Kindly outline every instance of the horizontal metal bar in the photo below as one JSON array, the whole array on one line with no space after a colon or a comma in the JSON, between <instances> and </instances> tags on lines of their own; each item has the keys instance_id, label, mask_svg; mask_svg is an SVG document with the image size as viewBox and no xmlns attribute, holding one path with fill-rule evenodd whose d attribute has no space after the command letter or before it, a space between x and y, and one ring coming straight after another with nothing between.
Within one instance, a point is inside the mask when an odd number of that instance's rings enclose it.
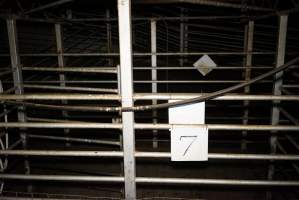
<instances>
[{"instance_id":1,"label":"horizontal metal bar","mask_svg":"<svg viewBox=\"0 0 299 200\"><path fill-rule=\"evenodd\" d=\"M59 175L31 175L11 174L0 174L0 179L13 180L30 180L35 181L33 180L46 181L67 181L65 182L73 181L92 182L99 182L116 183L120 183L124 181L124 178L122 177L106 176L79 176Z\"/></svg>"},{"instance_id":2,"label":"horizontal metal bar","mask_svg":"<svg viewBox=\"0 0 299 200\"><path fill-rule=\"evenodd\" d=\"M239 3L232 3L227 1L223 1L205 0L135 0L134 3L137 4L171 4L186 3L198 5L209 6L222 7L223 9L228 8L240 9L244 9L244 5L245 4ZM245 9L259 11L270 11L274 12L275 11L273 8L261 7L263 6L246 5L246 7Z\"/></svg>"},{"instance_id":3,"label":"horizontal metal bar","mask_svg":"<svg viewBox=\"0 0 299 200\"><path fill-rule=\"evenodd\" d=\"M82 143L97 144L111 145L116 146L120 146L120 142L116 142L107 140L89 139L83 138L63 137L55 136L44 135L40 135L28 134L27 136L31 138L42 139L50 140L54 140L70 142L78 142Z\"/></svg>"},{"instance_id":4,"label":"horizontal metal bar","mask_svg":"<svg viewBox=\"0 0 299 200\"><path fill-rule=\"evenodd\" d=\"M79 91L96 92L103 92L112 93L116 93L118 92L117 89L103 88L99 88L81 87L65 86L61 86L43 85L38 85L24 84L24 88L37 89L57 90L62 90L75 91Z\"/></svg>"},{"instance_id":5,"label":"horizontal metal bar","mask_svg":"<svg viewBox=\"0 0 299 200\"><path fill-rule=\"evenodd\" d=\"M159 17L136 17L132 18L132 21L162 21L160 20L164 21L164 20L168 21L191 20L223 20L240 19L246 17L244 16L224 16L217 15L213 16L194 16L172 17L167 17L163 16ZM113 21L117 21L117 18L112 18L114 17L108 18L102 18L91 17L87 18L73 18L69 20L72 22L95 22L100 21L98 22Z\"/></svg>"},{"instance_id":6,"label":"horizontal metal bar","mask_svg":"<svg viewBox=\"0 0 299 200\"><path fill-rule=\"evenodd\" d=\"M85 123L84 121L80 121L68 120L63 119L61 120L62 119L57 119L43 118L27 117L27 121L38 122L58 122L63 123L61 122L73 123L82 122L80 123Z\"/></svg>"},{"instance_id":7,"label":"horizontal metal bar","mask_svg":"<svg viewBox=\"0 0 299 200\"><path fill-rule=\"evenodd\" d=\"M164 52L150 53L152 52L144 53L135 53L137 52L133 53L133 56L149 56L153 55L162 56L186 56L207 55L239 55L241 56L246 55L246 52ZM73 56L77 57L94 56L119 56L119 53L85 53L81 52L83 53L64 53L63 56L73 57ZM20 56L25 57L55 57L59 54L55 53L25 53L21 54L20 55ZM251 54L256 55L274 55L277 53L275 52L250 52ZM9 54L0 54L0 57L5 57L9 56ZM291 52L294 54L298 54L298 52Z\"/></svg>"},{"instance_id":8,"label":"horizontal metal bar","mask_svg":"<svg viewBox=\"0 0 299 200\"><path fill-rule=\"evenodd\" d=\"M193 66L180 66L157 66L157 70L196 70L198 69ZM243 66L226 66L208 67L202 66L201 68L205 69L222 70L228 69L233 70L243 70L247 69ZM248 66L252 69L259 69L263 70L268 69L272 69L275 67L271 66ZM84 69L88 68L95 69L103 69L101 68L110 69L116 69L113 67L72 67L70 68L79 69ZM132 68L135 70L150 70L154 67L150 66L137 66ZM291 69L297 68L299 67L295 65L292 67L289 68ZM34 68L45 68L50 69L47 67L39 67L35 66ZM25 68L33 68L31 67L22 67Z\"/></svg>"},{"instance_id":9,"label":"horizontal metal bar","mask_svg":"<svg viewBox=\"0 0 299 200\"><path fill-rule=\"evenodd\" d=\"M242 80L136 80L135 79L134 84L149 84L153 83L164 84L219 84L226 83L224 84L237 83L243 83L246 81ZM86 81L78 80L68 80L64 82L67 83L78 83L83 84L100 83L104 83L117 84L117 81L115 80L84 80ZM39 84L39 83L43 84L48 83L46 84L55 83L61 83L61 81L57 80L42 81L30 80L26 80L28 81L24 81L24 83L32 83ZM268 80L263 80L265 81L261 81L257 84L272 83L272 81ZM3 81L3 83L12 83L12 81Z\"/></svg>"},{"instance_id":10,"label":"horizontal metal bar","mask_svg":"<svg viewBox=\"0 0 299 200\"><path fill-rule=\"evenodd\" d=\"M0 95L0 100L120 100L120 96L119 95L105 94L52 94L44 94L34 93L36 94L17 95Z\"/></svg>"},{"instance_id":11,"label":"horizontal metal bar","mask_svg":"<svg viewBox=\"0 0 299 200\"><path fill-rule=\"evenodd\" d=\"M16 94L0 94L0 100L115 100L119 101L122 97L120 95L106 94L63 94L56 93L58 94L33 93L35 94L14 95ZM217 97L213 100L252 100L257 101L264 100L275 101L273 100L288 101L299 101L299 95L280 95L282 96L276 95L252 95L232 94L228 94L223 96ZM155 94L149 93L135 93L133 98L136 100L179 100L188 99L208 94L206 93L159 93Z\"/></svg>"},{"instance_id":12,"label":"horizontal metal bar","mask_svg":"<svg viewBox=\"0 0 299 200\"><path fill-rule=\"evenodd\" d=\"M202 95L206 95L206 93L178 93L159 93L155 94L149 93L135 93L134 96L134 100L180 100L194 98ZM228 94L223 96L217 97L213 100L252 100L256 101L265 100L271 100L269 101L276 100L282 100L280 101L286 100L295 101L299 100L299 96L295 95L281 95L283 96L276 95L278 96L272 95L253 95L233 94Z\"/></svg>"},{"instance_id":13,"label":"horizontal metal bar","mask_svg":"<svg viewBox=\"0 0 299 200\"><path fill-rule=\"evenodd\" d=\"M45 200L45 198L28 197L11 197L1 196L1 200ZM72 200L74 199L66 198L48 198L47 196L46 200ZM22 194L16 193L20 196L22 196Z\"/></svg>"},{"instance_id":14,"label":"horizontal metal bar","mask_svg":"<svg viewBox=\"0 0 299 200\"><path fill-rule=\"evenodd\" d=\"M168 84L187 84L185 83L194 84L200 84L198 83L205 84L219 84L226 83L224 84L235 83L243 83L246 81L242 80L135 80L134 83L151 83ZM268 80L263 80L265 81L260 81L259 84L264 83L272 83L272 81Z\"/></svg>"},{"instance_id":15,"label":"horizontal metal bar","mask_svg":"<svg viewBox=\"0 0 299 200\"><path fill-rule=\"evenodd\" d=\"M221 70L243 70L247 69L245 67L235 66L226 66L208 67L204 67L204 66L200 68L202 69L206 69ZM196 70L198 69L193 66L194 67L186 67L188 66L182 67L172 67L158 66L154 69L159 70ZM254 66L250 66L251 69L256 69L263 70L268 69L272 69L275 67L265 67L261 66L261 67ZM154 68L150 66L146 67L136 67L132 68L135 70L151 70Z\"/></svg>"},{"instance_id":16,"label":"horizontal metal bar","mask_svg":"<svg viewBox=\"0 0 299 200\"><path fill-rule=\"evenodd\" d=\"M45 198L29 197L11 197L1 196L1 200L45 200ZM46 200L73 200L75 199L65 198L53 198L49 197L49 199L47 196ZM22 196L22 192L20 195L17 191L16 195L17 194L20 196ZM25 195L28 195L26 192Z\"/></svg>"},{"instance_id":17,"label":"horizontal metal bar","mask_svg":"<svg viewBox=\"0 0 299 200\"><path fill-rule=\"evenodd\" d=\"M285 84L281 86L284 88L299 88L299 85L297 84Z\"/></svg>"},{"instance_id":18,"label":"horizontal metal bar","mask_svg":"<svg viewBox=\"0 0 299 200\"><path fill-rule=\"evenodd\" d=\"M157 70L195 70L197 69L193 66L157 66ZM226 66L208 67L202 66L201 68L205 69L205 68L209 69L222 70L228 69L235 70L243 70L247 69L243 66ZM258 69L263 70L268 69L272 69L275 67L273 66L248 66L252 69ZM150 66L136 66L132 68L135 70L150 70L154 67ZM103 68L108 69L115 69L112 67L91 67L92 69L94 68L99 69ZM0 76L2 75L1 73L11 72L12 71L10 68L6 68L2 71L7 70L4 72L0 72ZM293 66L292 66L288 69L295 69L299 68L298 64ZM88 67L71 67L76 69L81 68L90 68ZM49 68L47 67L39 67L35 66L34 68Z\"/></svg>"},{"instance_id":19,"label":"horizontal metal bar","mask_svg":"<svg viewBox=\"0 0 299 200\"><path fill-rule=\"evenodd\" d=\"M119 158L123 157L123 151L69 151L47 150L0 150L0 155L11 156L51 156L76 157L112 157ZM227 160L225 159L234 160L272 160L299 161L299 155L288 155L282 154L284 155L277 154L273 155L267 154L243 154L221 153L209 153L208 156L209 159L214 159ZM135 158L171 158L171 153L169 152L135 152Z\"/></svg>"},{"instance_id":20,"label":"horizontal metal bar","mask_svg":"<svg viewBox=\"0 0 299 200\"><path fill-rule=\"evenodd\" d=\"M295 187L299 186L299 181L277 181L255 180L245 180L223 179L199 179L177 178L162 178L142 177L136 177L136 183L145 184L151 184L151 185L155 184L160 185L169 184L190 185L218 185L239 186L262 186L269 187L280 186L278 187L289 186Z\"/></svg>"},{"instance_id":21,"label":"horizontal metal bar","mask_svg":"<svg viewBox=\"0 0 299 200\"><path fill-rule=\"evenodd\" d=\"M0 122L0 127L7 128L69 128L78 129L82 128L91 129L122 129L122 124L102 123L91 123L87 122L79 123L49 123L29 122L25 123L17 122L7 122L9 123ZM236 131L240 130L257 131L299 131L299 126L289 125L246 125L224 124L204 124L200 125L198 124L194 125L190 124L176 124L175 127L184 127L193 128L206 127L211 130L225 130ZM134 125L134 129L149 130L168 130L173 128L174 124L162 124L138 123Z\"/></svg>"},{"instance_id":22,"label":"horizontal metal bar","mask_svg":"<svg viewBox=\"0 0 299 200\"><path fill-rule=\"evenodd\" d=\"M0 72L0 77L7 75L7 74L11 74L12 72L12 70L8 70L6 71Z\"/></svg>"},{"instance_id":23,"label":"horizontal metal bar","mask_svg":"<svg viewBox=\"0 0 299 200\"><path fill-rule=\"evenodd\" d=\"M56 68L46 67L22 67L22 70L27 71L39 71L56 72L66 72L91 73L111 73L115 74L117 73L117 69L115 68L109 67L111 68L101 67L68 67L60 68L54 67Z\"/></svg>"},{"instance_id":24,"label":"horizontal metal bar","mask_svg":"<svg viewBox=\"0 0 299 200\"><path fill-rule=\"evenodd\" d=\"M160 185L167 184L193 185L218 185L241 186L259 186L272 187L277 186L281 187L284 186L299 187L299 181L282 181L252 180L247 180L225 179L202 179L180 178L164 178L142 177L136 177L136 183L141 184L156 184ZM124 177L104 176L84 176L62 175L32 175L10 174L0 174L0 179L11 180L19 180L42 181L51 181L76 182L80 181L81 182L93 182L114 183L124 183Z\"/></svg>"}]
</instances>

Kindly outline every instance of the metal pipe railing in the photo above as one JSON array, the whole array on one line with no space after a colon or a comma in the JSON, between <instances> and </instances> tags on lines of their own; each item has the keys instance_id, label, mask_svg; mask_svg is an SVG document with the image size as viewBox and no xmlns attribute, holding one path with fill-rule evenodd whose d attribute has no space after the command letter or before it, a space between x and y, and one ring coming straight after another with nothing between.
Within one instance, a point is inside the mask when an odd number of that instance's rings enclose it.
<instances>
[{"instance_id":1,"label":"metal pipe railing","mask_svg":"<svg viewBox=\"0 0 299 200\"><path fill-rule=\"evenodd\" d=\"M106 157L113 158L122 158L124 154L122 151L78 151L80 150L72 151L46 150L0 150L0 155L11 156L38 156L61 157L98 157L102 158ZM295 161L299 161L299 155L295 155L289 154L288 155L282 154L283 155L277 154L273 155L265 154L243 154L221 153L209 153L208 156L209 159L230 160L260 160ZM133 155L137 158L165 158L169 159L171 156L171 152L137 152Z\"/></svg>"},{"instance_id":2,"label":"metal pipe railing","mask_svg":"<svg viewBox=\"0 0 299 200\"><path fill-rule=\"evenodd\" d=\"M299 187L299 181L285 181L279 180L275 181L257 180L247 180L225 179L202 179L180 178L162 178L140 177L136 177L135 181L139 184L157 184L161 185L166 184L192 185L213 185L217 186L217 185L221 186L225 185L232 186L253 186L274 187L278 186L281 187ZM10 174L0 174L0 179L11 180L37 181L52 181L75 182L91 182L114 183L124 183L124 177L106 176L85 176L63 175L32 175Z\"/></svg>"},{"instance_id":3,"label":"metal pipe railing","mask_svg":"<svg viewBox=\"0 0 299 200\"><path fill-rule=\"evenodd\" d=\"M28 84L24 84L24 88L33 89L40 89L55 90L72 91L89 92L96 92L113 93L117 93L117 89L105 88L97 88L83 87L65 86L61 86L43 85L38 85Z\"/></svg>"},{"instance_id":4,"label":"metal pipe railing","mask_svg":"<svg viewBox=\"0 0 299 200\"><path fill-rule=\"evenodd\" d=\"M120 101L121 97L120 95L108 94L69 94L53 93L49 94L41 93L35 93L31 94L18 95L10 94L0 94L0 100L113 100ZM253 95L231 94L225 94L227 95L220 96L211 100L241 100L264 101L272 101L276 100L285 101L299 101L299 95ZM205 95L208 93L197 93L199 94L191 93L159 93L155 94L149 93L138 93L133 96L133 100L183 100Z\"/></svg>"},{"instance_id":5,"label":"metal pipe railing","mask_svg":"<svg viewBox=\"0 0 299 200\"><path fill-rule=\"evenodd\" d=\"M52 136L46 135L42 135L28 134L27 136L30 138L42 139L49 140L61 141L72 142L88 143L91 144L100 144L116 146L120 146L120 142L111 141L107 140L91 139L82 138L66 137Z\"/></svg>"},{"instance_id":6,"label":"metal pipe railing","mask_svg":"<svg viewBox=\"0 0 299 200\"><path fill-rule=\"evenodd\" d=\"M198 128L207 128L210 130L221 130L238 131L242 130L255 131L299 131L299 126L289 125L247 125L225 124L193 124L195 125L180 124L176 125L172 124L161 124L139 123L135 123L134 126L135 129L146 130L154 130L152 129L161 130L168 130L173 128L173 126L179 127ZM102 123L83 122L71 123L49 123L29 122L25 123L19 122L11 122L5 123L1 122L0 127L7 128L63 128L82 129L80 128L87 129L117 129L122 130L122 124Z\"/></svg>"},{"instance_id":7,"label":"metal pipe railing","mask_svg":"<svg viewBox=\"0 0 299 200\"><path fill-rule=\"evenodd\" d=\"M131 55L136 56L150 56L154 54L154 55L161 56L189 56L210 55L221 55L225 56L230 55L238 55L242 56L246 55L246 53L241 51L237 52L214 52L210 51L212 52L161 52L153 53L149 52L145 53L136 52ZM117 53L87 53L81 52L83 53L64 53L63 55L67 57L72 57L101 56L118 56L121 54ZM22 57L49 57L58 56L58 54L56 53L20 53L22 54L18 54ZM267 51L269 52L251 52L251 54L256 55L274 55L277 53L275 52ZM10 55L8 54L0 54L0 57L7 57ZM291 53L295 55L299 53L297 52L293 52Z\"/></svg>"},{"instance_id":8,"label":"metal pipe railing","mask_svg":"<svg viewBox=\"0 0 299 200\"><path fill-rule=\"evenodd\" d=\"M108 73L117 74L117 72L116 68L98 67L68 67L60 68L54 67L56 68L46 67L22 67L22 70L25 71L38 71L55 72L63 73L66 72L71 72L88 73Z\"/></svg>"}]
</instances>

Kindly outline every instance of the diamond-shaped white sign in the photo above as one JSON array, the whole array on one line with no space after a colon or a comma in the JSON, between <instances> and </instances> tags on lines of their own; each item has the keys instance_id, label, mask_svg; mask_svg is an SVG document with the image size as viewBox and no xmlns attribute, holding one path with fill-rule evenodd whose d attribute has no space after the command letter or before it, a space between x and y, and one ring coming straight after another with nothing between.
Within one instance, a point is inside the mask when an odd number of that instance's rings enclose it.
<instances>
[{"instance_id":1,"label":"diamond-shaped white sign","mask_svg":"<svg viewBox=\"0 0 299 200\"><path fill-rule=\"evenodd\" d=\"M193 65L204 77L206 75L213 70L213 68L217 67L217 64L207 55L203 55L200 59L196 61Z\"/></svg>"}]
</instances>

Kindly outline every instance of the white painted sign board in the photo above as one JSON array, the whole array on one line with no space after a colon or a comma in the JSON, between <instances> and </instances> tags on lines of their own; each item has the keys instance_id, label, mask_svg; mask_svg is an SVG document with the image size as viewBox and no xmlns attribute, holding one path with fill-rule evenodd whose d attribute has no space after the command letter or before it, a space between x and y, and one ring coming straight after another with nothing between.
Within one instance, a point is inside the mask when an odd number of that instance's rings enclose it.
<instances>
[{"instance_id":1,"label":"white painted sign board","mask_svg":"<svg viewBox=\"0 0 299 200\"><path fill-rule=\"evenodd\" d=\"M203 55L201 58L196 61L193 65L203 76L205 76L213 70L213 68L217 67L217 64L207 55Z\"/></svg>"},{"instance_id":2,"label":"white painted sign board","mask_svg":"<svg viewBox=\"0 0 299 200\"><path fill-rule=\"evenodd\" d=\"M169 124L205 124L205 102L201 102L203 103L198 103L180 106L172 108L169 109ZM168 102L174 102L178 100L176 100L171 100Z\"/></svg>"},{"instance_id":3,"label":"white painted sign board","mask_svg":"<svg viewBox=\"0 0 299 200\"><path fill-rule=\"evenodd\" d=\"M171 129L171 161L204 161L208 160L208 130L206 126L198 127L183 127L178 125L183 124L205 124L205 102L181 106L169 109L169 124L173 125Z\"/></svg>"}]
</instances>

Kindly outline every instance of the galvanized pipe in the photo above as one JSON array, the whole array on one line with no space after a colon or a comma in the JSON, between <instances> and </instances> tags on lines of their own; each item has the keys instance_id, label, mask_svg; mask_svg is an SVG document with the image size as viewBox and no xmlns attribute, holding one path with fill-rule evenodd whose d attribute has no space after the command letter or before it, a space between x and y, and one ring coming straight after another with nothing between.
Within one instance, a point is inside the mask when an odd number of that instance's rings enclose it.
<instances>
[{"instance_id":1,"label":"galvanized pipe","mask_svg":"<svg viewBox=\"0 0 299 200\"><path fill-rule=\"evenodd\" d=\"M157 70L195 70L197 69L193 66L156 66ZM208 67L202 66L201 68L205 69L206 68L216 70L244 70L247 68L243 66L226 66ZM80 72L81 69L87 69L87 71L98 69L109 69L113 70L116 68L114 67L66 67L72 69L73 69L77 71L76 69L80 69L78 71ZM36 67L23 67L22 69L29 69L33 68L33 70L37 69L39 71L56 71L56 68L58 67L52 68L54 67L51 68L39 66L34 66ZM261 70L272 69L275 67L271 66L248 66L252 69ZM152 70L153 67L151 66L136 66L132 68L135 70ZM293 67L289 67L292 69L297 68L299 67L295 65ZM6 71L8 72L12 72L10 71ZM6 72L2 72L2 73L6 73ZM0 72L0 74L1 76L2 74ZM154 55L151 56L155 56L155 53Z\"/></svg>"},{"instance_id":2,"label":"galvanized pipe","mask_svg":"<svg viewBox=\"0 0 299 200\"><path fill-rule=\"evenodd\" d=\"M106 157L123 158L123 151L70 151L48 150L0 150L0 155L11 156L39 156L62 157ZM283 161L281 160L288 161L299 161L299 155L289 154L288 155L282 154L283 155L277 154L273 155L265 154L243 154L221 153L209 153L208 156L209 159L230 160L272 160ZM135 158L165 158L169 159L171 156L171 152L140 152L136 151L135 154Z\"/></svg>"},{"instance_id":3,"label":"galvanized pipe","mask_svg":"<svg viewBox=\"0 0 299 200\"><path fill-rule=\"evenodd\" d=\"M254 180L247 180L225 179L202 179L180 178L160 178L140 177L136 177L136 182L141 184L160 185L168 184L181 185L214 185L225 186L223 185L232 186L259 186L272 187L276 186L280 187L284 187L288 186L297 187L299 186L299 181L276 181Z\"/></svg>"},{"instance_id":4,"label":"galvanized pipe","mask_svg":"<svg viewBox=\"0 0 299 200\"><path fill-rule=\"evenodd\" d=\"M273 187L277 186L278 187L299 187L299 181L277 181L255 180L247 180L225 179L202 179L180 178L160 178L140 177L136 177L136 183L141 184L157 184L161 185L165 184L192 185L217 185L221 186L225 185L232 186L256 186ZM0 179L10 180L39 181L52 181L75 182L91 182L114 183L124 183L124 177L106 176L85 176L63 175L32 175L10 174L0 174Z\"/></svg>"},{"instance_id":5,"label":"galvanized pipe","mask_svg":"<svg viewBox=\"0 0 299 200\"><path fill-rule=\"evenodd\" d=\"M52 140L60 141L73 142L87 143L92 144L100 144L116 146L120 146L120 142L116 142L107 140L89 139L83 138L63 137L56 136L42 135L28 134L27 136L31 138L41 139Z\"/></svg>"},{"instance_id":6,"label":"galvanized pipe","mask_svg":"<svg viewBox=\"0 0 299 200\"><path fill-rule=\"evenodd\" d=\"M150 56L154 54L158 56L187 56L208 55L224 55L222 56L229 55L238 55L242 56L247 54L246 53L241 51L239 52L165 52L149 53L151 52L145 53L136 53L138 52L133 53L133 56ZM119 53L65 53L62 55L69 57L76 57L95 56L119 56ZM59 54L55 53L22 53L24 54L20 54L20 56L25 57L50 57L55 56L55 57ZM277 53L275 52L271 52L267 51L269 52L250 52L254 55L274 55ZM0 57L5 57L9 56L9 54L0 54ZM294 52L292 53L296 54L299 52Z\"/></svg>"},{"instance_id":7,"label":"galvanized pipe","mask_svg":"<svg viewBox=\"0 0 299 200\"><path fill-rule=\"evenodd\" d=\"M22 67L22 70L27 71L39 71L56 72L60 72L58 73L65 72L70 72L95 73L109 73L116 74L117 72L116 68L109 67L111 68L103 67L68 67L60 68L54 67L56 68L46 67Z\"/></svg>"},{"instance_id":8,"label":"galvanized pipe","mask_svg":"<svg viewBox=\"0 0 299 200\"><path fill-rule=\"evenodd\" d=\"M134 3L145 4L169 4L182 3L186 3L202 5L220 7L226 8L245 9L257 11L272 11L274 12L275 10L271 8L268 8L259 6L245 5L245 6L241 3L232 3L220 1L210 0L138 0Z\"/></svg>"},{"instance_id":9,"label":"galvanized pipe","mask_svg":"<svg viewBox=\"0 0 299 200\"><path fill-rule=\"evenodd\" d=\"M247 68L240 66L225 66L209 67L205 67L203 66L200 68L205 69L222 70L244 70ZM184 66L179 67L171 66L172 67L166 66L168 67L162 66L158 66L154 69L157 70L198 70L194 67L190 67ZM268 67L260 66L262 67L254 66L248 66L252 69L261 70L269 69L273 69L273 67ZM154 68L152 67L135 67L132 69L137 70L151 70Z\"/></svg>"},{"instance_id":10,"label":"galvanized pipe","mask_svg":"<svg viewBox=\"0 0 299 200\"><path fill-rule=\"evenodd\" d=\"M56 90L73 91L90 92L98 92L113 93L117 93L117 89L105 88L99 88L81 87L65 86L61 86L43 85L38 85L28 84L24 84L24 88L35 89L39 89Z\"/></svg>"},{"instance_id":11,"label":"galvanized pipe","mask_svg":"<svg viewBox=\"0 0 299 200\"><path fill-rule=\"evenodd\" d=\"M186 84L215 84L224 83L228 84L233 83L243 83L246 81L240 80L135 80L134 83L139 84L149 84L153 83L166 84L179 84L177 83ZM99 83L112 83L117 84L117 81L115 80L88 80L84 81L76 80L67 80L66 83L78 83L82 84ZM41 81L27 80L23 82L26 83L39 83L43 84L48 83L61 83L61 81L57 80L58 81L53 80L45 81ZM272 81L268 80L263 80L265 81L261 81L258 83L272 83ZM10 83L10 81L3 81L3 83Z\"/></svg>"},{"instance_id":12,"label":"galvanized pipe","mask_svg":"<svg viewBox=\"0 0 299 200\"><path fill-rule=\"evenodd\" d=\"M106 94L63 94L58 93L54 94L53 93L49 94L41 93L35 93L31 94L18 95L10 94L0 94L0 100L112 100L118 101L122 98L120 95ZM229 94L225 94L227 95L220 96L211 100L253 100L260 101L264 100L271 101L275 100L288 101L299 101L299 96L297 95L256 95ZM161 93L154 94L150 93L135 93L133 99L136 100L177 100L190 99L195 97L207 95L208 93Z\"/></svg>"},{"instance_id":13,"label":"galvanized pipe","mask_svg":"<svg viewBox=\"0 0 299 200\"><path fill-rule=\"evenodd\" d=\"M82 128L91 129L117 129L122 130L122 124L102 123L76 122L78 123L47 123L29 122L25 123L17 122L11 122L5 123L1 122L0 127L7 128L69 128L78 129ZM241 130L256 131L299 131L299 126L289 125L246 125L224 124L201 124L203 125L196 124L190 125L184 124L174 125L177 127L187 127L191 128L206 127L210 130L224 130L237 131ZM151 130L155 129L160 130L168 130L173 128L174 124L160 124L140 123L136 123L134 126L135 129L146 130Z\"/></svg>"}]
</instances>

